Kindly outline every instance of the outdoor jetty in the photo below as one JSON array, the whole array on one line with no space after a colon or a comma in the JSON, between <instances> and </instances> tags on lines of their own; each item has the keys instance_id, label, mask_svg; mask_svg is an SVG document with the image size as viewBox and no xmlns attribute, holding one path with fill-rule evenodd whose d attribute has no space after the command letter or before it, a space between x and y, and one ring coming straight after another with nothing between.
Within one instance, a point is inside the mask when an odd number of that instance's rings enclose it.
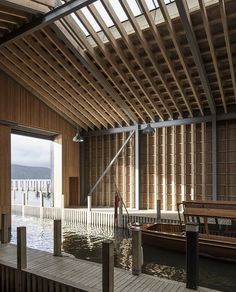
<instances>
[{"instance_id":1,"label":"outdoor jetty","mask_svg":"<svg viewBox=\"0 0 236 292\"><path fill-rule=\"evenodd\" d=\"M67 257L56 257L49 253L32 249L27 249L28 262L27 267L21 271L17 270L17 257L16 246L12 245L0 245L0 283L1 291L8 292L14 291L18 292L43 292L48 291L77 292L81 291L96 292L102 291L102 265L78 259ZM133 291L142 292L156 291L181 292L190 292L190 289L186 289L185 284L148 275L142 274L138 276L134 276L130 271L114 268L114 291L119 292L129 292ZM14 281L20 273L22 276L21 282L25 290L21 290ZM199 292L212 292L216 290L199 287Z\"/></svg>"}]
</instances>

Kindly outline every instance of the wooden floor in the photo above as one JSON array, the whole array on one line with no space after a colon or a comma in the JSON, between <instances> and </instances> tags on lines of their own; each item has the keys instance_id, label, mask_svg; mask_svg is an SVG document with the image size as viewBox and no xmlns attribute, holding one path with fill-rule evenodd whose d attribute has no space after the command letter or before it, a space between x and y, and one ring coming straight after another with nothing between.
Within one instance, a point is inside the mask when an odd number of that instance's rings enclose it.
<instances>
[{"instance_id":1,"label":"wooden floor","mask_svg":"<svg viewBox=\"0 0 236 292\"><path fill-rule=\"evenodd\" d=\"M49 253L32 249L28 249L28 268L25 270L42 277L66 284L69 284L81 289L92 292L98 291L102 291L102 269L101 264L94 263L69 257L55 257ZM142 274L139 276L133 276L131 272L116 268L115 269L115 291L129 292L136 291L134 292L161 291L170 292L193 291L185 288L186 284L163 279L148 275ZM16 266L16 246L12 245L0 245L0 263L9 266ZM215 291L205 288L199 288L199 291Z\"/></svg>"}]
</instances>

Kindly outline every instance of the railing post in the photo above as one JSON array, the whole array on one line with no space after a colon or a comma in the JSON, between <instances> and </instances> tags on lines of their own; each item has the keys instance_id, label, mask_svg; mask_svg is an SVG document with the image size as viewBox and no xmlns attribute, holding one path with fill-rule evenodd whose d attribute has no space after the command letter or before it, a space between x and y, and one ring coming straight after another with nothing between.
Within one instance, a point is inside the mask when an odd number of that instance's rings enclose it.
<instances>
[{"instance_id":1,"label":"railing post","mask_svg":"<svg viewBox=\"0 0 236 292\"><path fill-rule=\"evenodd\" d=\"M26 241L26 227L17 227L17 268L20 270L27 268L27 258Z\"/></svg>"},{"instance_id":2,"label":"railing post","mask_svg":"<svg viewBox=\"0 0 236 292\"><path fill-rule=\"evenodd\" d=\"M61 220L64 220L65 216L65 211L64 213L65 210L64 209L65 207L64 196L62 193L61 198Z\"/></svg>"},{"instance_id":3,"label":"railing post","mask_svg":"<svg viewBox=\"0 0 236 292\"><path fill-rule=\"evenodd\" d=\"M44 203L44 199L42 191L39 192L40 202L40 218L43 218L43 211Z\"/></svg>"},{"instance_id":4,"label":"railing post","mask_svg":"<svg viewBox=\"0 0 236 292\"><path fill-rule=\"evenodd\" d=\"M1 243L4 244L8 243L8 216L7 214L2 214L1 217Z\"/></svg>"},{"instance_id":5,"label":"railing post","mask_svg":"<svg viewBox=\"0 0 236 292\"><path fill-rule=\"evenodd\" d=\"M124 227L123 222L123 207L122 202L120 202L119 207L118 222L118 226L119 228L123 228Z\"/></svg>"},{"instance_id":6,"label":"railing post","mask_svg":"<svg viewBox=\"0 0 236 292\"><path fill-rule=\"evenodd\" d=\"M199 225L196 223L187 223L186 226L186 288L196 290L198 289L199 279L199 243L198 245L199 236L198 231L199 233Z\"/></svg>"},{"instance_id":7,"label":"railing post","mask_svg":"<svg viewBox=\"0 0 236 292\"><path fill-rule=\"evenodd\" d=\"M157 212L157 222L161 222L161 200L157 200L156 208Z\"/></svg>"},{"instance_id":8,"label":"railing post","mask_svg":"<svg viewBox=\"0 0 236 292\"><path fill-rule=\"evenodd\" d=\"M141 240L142 241L141 235L141 231L139 227L136 227L132 229L132 274L135 275L139 275L141 274L142 264L142 257L143 259L142 252Z\"/></svg>"},{"instance_id":9,"label":"railing post","mask_svg":"<svg viewBox=\"0 0 236 292\"><path fill-rule=\"evenodd\" d=\"M91 218L92 220L91 216L92 202L92 196L87 196L87 208L88 206L87 213L87 224L91 224Z\"/></svg>"},{"instance_id":10,"label":"railing post","mask_svg":"<svg viewBox=\"0 0 236 292\"><path fill-rule=\"evenodd\" d=\"M59 219L55 220L54 221L54 250L53 255L56 256L61 256L61 246L62 242L61 238L62 234L61 229L61 220L57 220Z\"/></svg>"},{"instance_id":11,"label":"railing post","mask_svg":"<svg viewBox=\"0 0 236 292\"><path fill-rule=\"evenodd\" d=\"M113 292L114 290L114 245L113 241L109 240L107 240L103 242L102 247L102 283L103 287L102 291L105 292Z\"/></svg>"}]
</instances>

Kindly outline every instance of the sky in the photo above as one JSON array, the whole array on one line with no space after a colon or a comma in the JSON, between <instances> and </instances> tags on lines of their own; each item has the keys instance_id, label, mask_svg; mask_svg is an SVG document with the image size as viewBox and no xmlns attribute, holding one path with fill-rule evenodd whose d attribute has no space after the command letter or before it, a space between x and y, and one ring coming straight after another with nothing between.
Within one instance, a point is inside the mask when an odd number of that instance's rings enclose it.
<instances>
[{"instance_id":1,"label":"sky","mask_svg":"<svg viewBox=\"0 0 236 292\"><path fill-rule=\"evenodd\" d=\"M12 164L15 164L27 166L31 166L50 167L50 147L52 142L48 140L46 140L35 138L24 136L12 134L11 137L11 144L12 160Z\"/></svg>"}]
</instances>

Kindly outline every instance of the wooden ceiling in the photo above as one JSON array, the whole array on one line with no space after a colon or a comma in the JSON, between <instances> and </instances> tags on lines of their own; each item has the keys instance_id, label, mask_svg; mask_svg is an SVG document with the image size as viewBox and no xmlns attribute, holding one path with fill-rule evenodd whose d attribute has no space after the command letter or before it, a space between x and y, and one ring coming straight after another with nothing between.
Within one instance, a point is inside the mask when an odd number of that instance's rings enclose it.
<instances>
[{"instance_id":1,"label":"wooden ceiling","mask_svg":"<svg viewBox=\"0 0 236 292\"><path fill-rule=\"evenodd\" d=\"M101 0L103 7L107 12L114 25L109 28L97 10L96 3L86 6L102 31L97 32L82 10L76 11L74 15L66 16L53 24L0 48L0 67L37 96L73 123L86 130L98 128L105 128L159 120L164 120L187 116L203 115L209 111L209 95L200 77L201 72L195 59L186 35L186 31L180 19L175 2L165 6L164 0L156 0L160 7L150 12L145 0L137 0L143 13L141 16L134 16L127 0L120 1L128 20L122 23L108 0ZM227 112L236 101L236 84L235 80L236 52L236 1L221 0L201 1L195 0L187 12L190 16L190 24L196 38L201 60L204 67L204 77L210 87L210 95L213 99L217 109ZM34 16L33 10L29 14L29 7L24 8L27 1L19 0L6 0L6 2L24 2L20 8L0 5L0 30L1 36L30 21ZM29 2L47 10L52 9L53 1L38 0ZM83 32L76 21L77 16L89 34ZM1 29L2 18L6 20L3 25L6 29ZM51 8L43 5L50 2ZM41 10L37 13L46 13Z\"/></svg>"}]
</instances>

